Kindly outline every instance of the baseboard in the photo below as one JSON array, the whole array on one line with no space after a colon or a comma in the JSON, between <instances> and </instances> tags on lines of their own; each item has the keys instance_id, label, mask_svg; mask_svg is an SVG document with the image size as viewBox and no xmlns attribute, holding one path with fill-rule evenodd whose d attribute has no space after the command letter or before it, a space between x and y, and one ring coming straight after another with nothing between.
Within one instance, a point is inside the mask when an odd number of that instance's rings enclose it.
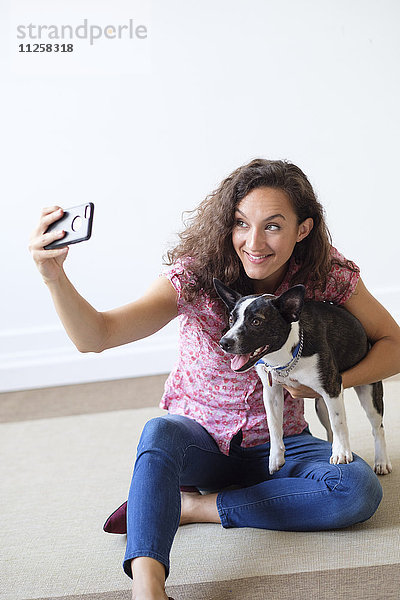
<instances>
[{"instance_id":1,"label":"baseboard","mask_svg":"<svg viewBox=\"0 0 400 600\"><path fill-rule=\"evenodd\" d=\"M135 377L165 373L171 370L177 358L178 336L175 324L170 324L162 331L146 339L98 354L92 353L83 354L78 351L66 335L61 326L52 328L9 331L0 336L0 392L20 390Z\"/></svg>"}]
</instances>

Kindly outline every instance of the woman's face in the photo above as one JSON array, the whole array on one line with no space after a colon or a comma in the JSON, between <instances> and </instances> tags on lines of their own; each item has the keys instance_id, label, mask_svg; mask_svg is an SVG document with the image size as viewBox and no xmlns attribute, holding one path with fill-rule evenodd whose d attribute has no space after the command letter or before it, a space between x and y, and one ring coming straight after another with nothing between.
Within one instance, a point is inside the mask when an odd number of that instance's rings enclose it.
<instances>
[{"instance_id":1,"label":"woman's face","mask_svg":"<svg viewBox=\"0 0 400 600\"><path fill-rule=\"evenodd\" d=\"M235 212L235 222L232 234L233 246L241 261L248 277L254 280L254 288L256 293L274 293L286 274L288 263L297 242L305 238L311 230L313 225L313 220L309 218L299 225L296 214L286 193L281 190L267 187L261 187L253 190L242 199Z\"/></svg>"}]
</instances>

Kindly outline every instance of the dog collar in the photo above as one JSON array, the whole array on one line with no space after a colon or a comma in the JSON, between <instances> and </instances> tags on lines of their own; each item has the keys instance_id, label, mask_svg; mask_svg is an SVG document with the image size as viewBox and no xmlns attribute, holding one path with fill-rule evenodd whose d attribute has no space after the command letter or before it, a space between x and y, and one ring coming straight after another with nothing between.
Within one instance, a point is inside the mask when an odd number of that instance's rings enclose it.
<instances>
[{"instance_id":1,"label":"dog collar","mask_svg":"<svg viewBox=\"0 0 400 600\"><path fill-rule=\"evenodd\" d=\"M267 363L262 359L257 361L256 365L260 364L264 365L265 371L270 373L271 370L276 371L280 376L287 377L296 365L300 358L302 354L303 346L303 331L301 331L300 338L299 342L293 351L292 358L286 365L279 367L274 366Z\"/></svg>"}]
</instances>

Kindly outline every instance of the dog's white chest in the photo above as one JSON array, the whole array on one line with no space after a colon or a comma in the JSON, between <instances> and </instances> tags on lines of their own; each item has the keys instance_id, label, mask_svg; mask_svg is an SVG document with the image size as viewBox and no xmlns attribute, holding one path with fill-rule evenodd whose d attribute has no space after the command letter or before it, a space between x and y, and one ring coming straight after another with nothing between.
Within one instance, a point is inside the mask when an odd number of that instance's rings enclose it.
<instances>
[{"instance_id":1,"label":"dog's white chest","mask_svg":"<svg viewBox=\"0 0 400 600\"><path fill-rule=\"evenodd\" d=\"M295 387L296 383L298 383L298 381L289 376L283 376L279 374L280 373L275 371L271 373L273 382L279 384L291 386L293 385Z\"/></svg>"},{"instance_id":2,"label":"dog's white chest","mask_svg":"<svg viewBox=\"0 0 400 600\"><path fill-rule=\"evenodd\" d=\"M318 360L317 354L309 357L302 357L294 369L287 375L284 370L280 371L279 369L262 364L257 364L257 371L262 380L264 385L266 384L270 386L273 384L286 385L290 387L295 387L299 384L305 385L313 389L318 390L321 383L317 368Z\"/></svg>"}]
</instances>

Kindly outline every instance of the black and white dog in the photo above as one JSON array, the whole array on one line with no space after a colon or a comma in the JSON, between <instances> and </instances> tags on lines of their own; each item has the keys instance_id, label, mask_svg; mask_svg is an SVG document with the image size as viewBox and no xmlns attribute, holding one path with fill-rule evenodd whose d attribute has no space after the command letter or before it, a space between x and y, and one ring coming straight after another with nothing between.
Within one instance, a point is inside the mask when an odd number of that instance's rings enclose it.
<instances>
[{"instance_id":1,"label":"black and white dog","mask_svg":"<svg viewBox=\"0 0 400 600\"><path fill-rule=\"evenodd\" d=\"M324 302L304 301L305 289L302 285L294 286L278 297L269 294L242 296L214 278L214 286L219 296L230 311L229 324L230 328L218 343L224 351L233 355L230 367L236 372L245 372L254 366L263 383L263 395L270 435L270 451L269 468L271 475L285 464L283 436L283 383L295 387L300 384L310 387L322 397L316 401L317 415L327 431L328 440L332 442L331 464L348 463L353 460L345 414L341 373L358 363L367 353L369 344L366 334L360 322L346 309ZM381 381L372 384L357 386L355 389L371 423L375 442L375 473L382 475L390 473L392 469L387 452L383 422L383 387Z\"/></svg>"}]
</instances>

